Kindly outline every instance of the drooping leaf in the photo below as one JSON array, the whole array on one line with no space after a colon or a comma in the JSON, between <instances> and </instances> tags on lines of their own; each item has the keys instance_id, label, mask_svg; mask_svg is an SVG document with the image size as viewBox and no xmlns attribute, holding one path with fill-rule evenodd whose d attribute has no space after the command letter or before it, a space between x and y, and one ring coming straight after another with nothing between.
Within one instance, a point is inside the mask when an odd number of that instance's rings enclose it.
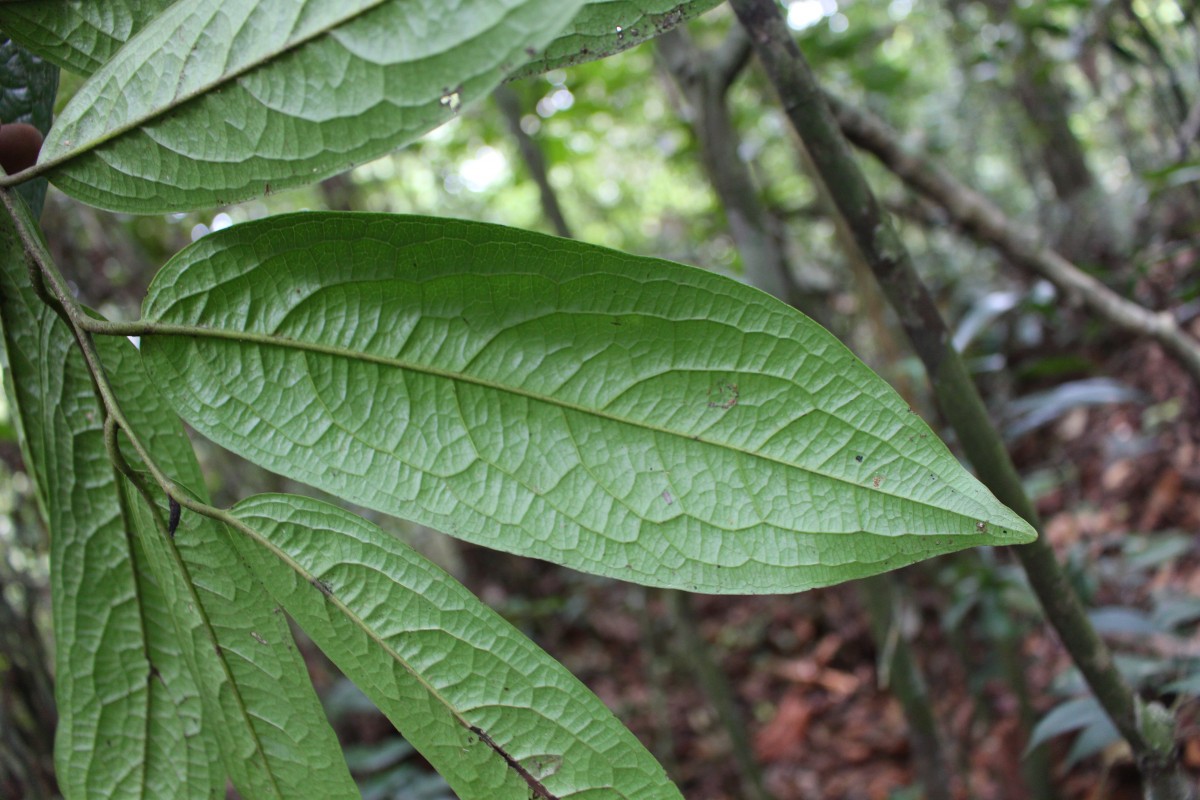
<instances>
[{"instance_id":1,"label":"drooping leaf","mask_svg":"<svg viewBox=\"0 0 1200 800\"><path fill-rule=\"evenodd\" d=\"M702 270L497 226L429 218L327 213L280 216L214 233L183 251L158 274L143 308L153 330L141 347L154 380L184 418L204 435L260 464L368 507L410 518L473 542L635 582L710 592L792 592L868 575L969 546L1027 542L1034 531L975 481L893 391L819 325L761 292Z\"/></svg>"},{"instance_id":2,"label":"drooping leaf","mask_svg":"<svg viewBox=\"0 0 1200 800\"><path fill-rule=\"evenodd\" d=\"M81 74L91 74L111 58L122 45L173 0L105 0L99 3L92 0L29 0L25 2L0 2L0 30L26 48L53 63Z\"/></svg>"},{"instance_id":3,"label":"drooping leaf","mask_svg":"<svg viewBox=\"0 0 1200 800\"><path fill-rule=\"evenodd\" d=\"M223 204L320 179L391 151L451 118L463 104L478 100L567 26L584 0L463 0L452 10L431 0L219 0L207 3L175 3L150 22L90 78L63 111L45 145L41 160L52 182L79 199L109 209L148 213Z\"/></svg>"},{"instance_id":4,"label":"drooping leaf","mask_svg":"<svg viewBox=\"0 0 1200 800\"><path fill-rule=\"evenodd\" d=\"M1064 701L1047 713L1035 726L1026 749L1027 753L1053 738L1063 734L1083 729L1106 718L1104 711L1094 697L1089 695Z\"/></svg>"},{"instance_id":5,"label":"drooping leaf","mask_svg":"<svg viewBox=\"0 0 1200 800\"><path fill-rule=\"evenodd\" d=\"M1121 738L1116 728L1094 696L1089 695L1062 702L1043 717L1035 726L1026 749L1027 753L1046 741L1066 733L1079 731L1066 760L1068 769L1081 760L1095 754Z\"/></svg>"},{"instance_id":6,"label":"drooping leaf","mask_svg":"<svg viewBox=\"0 0 1200 800\"><path fill-rule=\"evenodd\" d=\"M1170 632L1157 626L1151 615L1139 609L1126 606L1113 605L1095 608L1088 610L1088 617L1095 630L1103 636L1149 637Z\"/></svg>"},{"instance_id":7,"label":"drooping leaf","mask_svg":"<svg viewBox=\"0 0 1200 800\"><path fill-rule=\"evenodd\" d=\"M1191 673L1180 679L1172 682L1163 687L1163 693L1173 693L1186 694L1200 696L1200 670L1196 669L1199 665L1193 664Z\"/></svg>"},{"instance_id":8,"label":"drooping leaf","mask_svg":"<svg viewBox=\"0 0 1200 800\"><path fill-rule=\"evenodd\" d=\"M22 451L51 535L50 567L57 669L55 691L59 719L56 737L56 773L65 797L209 798L219 794L224 776L212 767L213 751L197 688L182 656L160 585L140 567L146 558L129 534L129 508L122 503L119 481L106 455L102 413L82 358L67 327L56 314L38 300L29 283L24 251L10 214L0 208L0 313L10 405L21 432ZM24 225L33 224L19 199L12 205Z\"/></svg>"},{"instance_id":9,"label":"drooping leaf","mask_svg":"<svg viewBox=\"0 0 1200 800\"><path fill-rule=\"evenodd\" d=\"M155 574L161 576L180 640L209 705L209 718L222 720L214 731L228 773L245 798L357 798L358 792L341 755L340 746L316 696L286 620L262 586L233 548L228 530L210 520L190 514L184 515L174 540L179 556L175 558L144 503L134 516L133 532L139 537ZM102 355L123 411L160 468L181 486L189 487L202 500L207 501L201 471L182 427L151 383L135 349L127 340L106 338L100 341ZM136 467L131 446L122 447ZM138 496L126 481L129 496Z\"/></svg>"},{"instance_id":10,"label":"drooping leaf","mask_svg":"<svg viewBox=\"0 0 1200 800\"><path fill-rule=\"evenodd\" d=\"M50 128L59 75L57 67L47 63L10 40L0 40L0 123L29 123L45 134ZM43 177L18 186L18 191L35 217L40 216L47 184Z\"/></svg>"},{"instance_id":11,"label":"drooping leaf","mask_svg":"<svg viewBox=\"0 0 1200 800\"><path fill-rule=\"evenodd\" d=\"M265 545L245 535L237 538L238 547L280 605L396 725L465 800L510 798L595 796L639 798L681 798L654 759L593 694L556 662L448 575L390 535L340 508L303 497L265 494L244 500L231 511Z\"/></svg>"},{"instance_id":12,"label":"drooping leaf","mask_svg":"<svg viewBox=\"0 0 1200 800\"><path fill-rule=\"evenodd\" d=\"M1105 716L1084 728L1076 738L1064 762L1064 769L1070 769L1081 761L1099 753L1122 740L1120 732L1108 717Z\"/></svg>"},{"instance_id":13,"label":"drooping leaf","mask_svg":"<svg viewBox=\"0 0 1200 800\"><path fill-rule=\"evenodd\" d=\"M724 0L693 0L687 3L676 0L588 0L565 30L538 55L514 74L512 78L522 78L599 59L616 54L668 31L688 20L704 13L720 4Z\"/></svg>"}]
</instances>

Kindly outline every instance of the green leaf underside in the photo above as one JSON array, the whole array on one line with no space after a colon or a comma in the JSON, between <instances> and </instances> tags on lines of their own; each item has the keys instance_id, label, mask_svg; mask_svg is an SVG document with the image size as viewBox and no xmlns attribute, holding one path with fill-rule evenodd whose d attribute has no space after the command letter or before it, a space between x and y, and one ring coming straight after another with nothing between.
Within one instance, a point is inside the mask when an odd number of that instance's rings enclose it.
<instances>
[{"instance_id":1,"label":"green leaf underside","mask_svg":"<svg viewBox=\"0 0 1200 800\"><path fill-rule=\"evenodd\" d=\"M287 623L260 582L236 553L226 527L185 511L175 540L187 577L172 556L146 505L139 505L134 528L157 575L167 576L166 598L175 616L175 629L210 704L209 717L224 722L214 730L226 768L242 796L258 798L357 798L359 794L342 758L340 746L325 717ZM125 339L102 339L102 355L124 412L158 465L180 485L198 491L198 499L207 501L202 473L181 425L154 388L134 347ZM128 443L121 449L132 461L133 449ZM183 581L192 581L194 593ZM131 498L137 493L127 484Z\"/></svg>"},{"instance_id":2,"label":"green leaf underside","mask_svg":"<svg viewBox=\"0 0 1200 800\"><path fill-rule=\"evenodd\" d=\"M320 179L391 151L451 118L463 104L482 98L566 26L584 0L462 0L453 6L433 0L220 0L208 3L176 3L154 19L89 79L64 110L43 147L40 162L56 164L49 177L62 190L86 202L114 210L151 213L223 204Z\"/></svg>"},{"instance_id":3,"label":"green leaf underside","mask_svg":"<svg viewBox=\"0 0 1200 800\"><path fill-rule=\"evenodd\" d=\"M182 656L160 587L151 574L138 568L146 558L129 535L117 478L108 460L103 438L103 417L82 358L65 324L37 299L28 283L24 252L10 216L0 208L0 325L3 329L6 383L22 436L23 453L51 534L50 564L57 671L55 690L57 707L56 772L61 791L68 798L103 797L194 798L217 796L223 782L221 772L212 768L197 689Z\"/></svg>"},{"instance_id":4,"label":"green leaf underside","mask_svg":"<svg viewBox=\"0 0 1200 800\"><path fill-rule=\"evenodd\" d=\"M0 27L7 36L51 62L81 74L91 74L111 58L122 45L174 0L103 0L31 0L27 2L0 2Z\"/></svg>"},{"instance_id":5,"label":"green leaf underside","mask_svg":"<svg viewBox=\"0 0 1200 800\"><path fill-rule=\"evenodd\" d=\"M340 508L303 497L270 495L253 497L238 504L231 513L271 545L269 550L248 537L237 538L238 546L277 601L443 775L463 800L537 797L680 798L660 766L592 693L568 672L453 579L393 537Z\"/></svg>"},{"instance_id":6,"label":"green leaf underside","mask_svg":"<svg viewBox=\"0 0 1200 800\"><path fill-rule=\"evenodd\" d=\"M1034 532L973 479L891 389L822 328L775 299L726 278L689 267L492 225L427 218L327 213L290 215L228 228L185 249L159 273L144 304L144 316L160 333L144 336L142 351L153 378L182 416L203 434L263 466L371 508L419 521L470 541L634 582L718 593L791 592L861 577L969 546L1029 542Z\"/></svg>"},{"instance_id":7,"label":"green leaf underside","mask_svg":"<svg viewBox=\"0 0 1200 800\"><path fill-rule=\"evenodd\" d=\"M30 0L26 2L0 3L0 28L25 47L54 63L84 75L90 75L106 63L127 40L170 4L173 0L107 0L103 4L82 0ZM536 57L515 72L513 78L525 77L606 57L637 45L717 6L723 0L696 0L692 3L673 0L586 0L570 24Z\"/></svg>"},{"instance_id":8,"label":"green leaf underside","mask_svg":"<svg viewBox=\"0 0 1200 800\"><path fill-rule=\"evenodd\" d=\"M522 78L611 56L664 33L692 18L700 15L719 5L724 0L696 0L692 2L680 2L676 0L588 0L569 26L535 58L515 72L512 78Z\"/></svg>"}]
</instances>

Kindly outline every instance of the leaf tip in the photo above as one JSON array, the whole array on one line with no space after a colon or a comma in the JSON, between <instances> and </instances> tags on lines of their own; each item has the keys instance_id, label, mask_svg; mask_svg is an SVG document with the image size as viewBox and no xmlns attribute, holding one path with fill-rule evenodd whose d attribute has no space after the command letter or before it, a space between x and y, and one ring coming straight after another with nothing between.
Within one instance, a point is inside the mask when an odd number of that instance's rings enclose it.
<instances>
[{"instance_id":1,"label":"leaf tip","mask_svg":"<svg viewBox=\"0 0 1200 800\"><path fill-rule=\"evenodd\" d=\"M993 544L998 546L1019 545L1029 544L1038 538L1037 530L1024 519L1014 514L1011 519L1005 520L1003 525L994 522L980 521L975 524L977 532L993 540Z\"/></svg>"}]
</instances>

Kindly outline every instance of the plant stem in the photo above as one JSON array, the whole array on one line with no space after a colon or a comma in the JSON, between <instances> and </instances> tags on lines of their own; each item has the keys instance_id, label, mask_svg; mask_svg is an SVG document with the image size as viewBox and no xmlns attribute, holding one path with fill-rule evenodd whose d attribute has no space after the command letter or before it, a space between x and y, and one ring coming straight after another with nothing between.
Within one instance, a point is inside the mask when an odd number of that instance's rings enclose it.
<instances>
[{"instance_id":1,"label":"plant stem","mask_svg":"<svg viewBox=\"0 0 1200 800\"><path fill-rule=\"evenodd\" d=\"M959 355L952 346L950 334L929 293L916 272L910 256L861 173L809 67L791 35L774 0L731 0L731 5L748 34L792 124L810 154L834 200L929 374L941 409L959 437L962 447L983 481L1000 500L1037 527L1037 515L1014 466ZM1173 723L1142 704L1114 666L1110 652L1092 625L1045 537L1015 549L1048 618L1102 706L1131 747L1143 775L1147 797L1157 799L1192 797L1179 768L1172 735Z\"/></svg>"}]
</instances>

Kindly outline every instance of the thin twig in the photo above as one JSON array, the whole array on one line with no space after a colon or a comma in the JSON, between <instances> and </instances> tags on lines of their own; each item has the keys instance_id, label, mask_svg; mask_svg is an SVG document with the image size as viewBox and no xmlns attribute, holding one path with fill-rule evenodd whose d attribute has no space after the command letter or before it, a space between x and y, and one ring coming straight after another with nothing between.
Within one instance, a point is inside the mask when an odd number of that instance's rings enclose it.
<instances>
[{"instance_id":1,"label":"thin twig","mask_svg":"<svg viewBox=\"0 0 1200 800\"><path fill-rule=\"evenodd\" d=\"M712 54L711 70L715 84L723 96L727 92L749 61L753 53L753 48L742 26L734 25L720 45Z\"/></svg>"},{"instance_id":2,"label":"thin twig","mask_svg":"<svg viewBox=\"0 0 1200 800\"><path fill-rule=\"evenodd\" d=\"M566 238L573 238L572 232L559 203L557 195L549 180L544 153L538 144L522 127L522 114L518 95L509 85L501 85L492 92L492 99L504 117L512 135L518 146L518 150L525 165L538 188L543 211L558 236Z\"/></svg>"}]
</instances>

